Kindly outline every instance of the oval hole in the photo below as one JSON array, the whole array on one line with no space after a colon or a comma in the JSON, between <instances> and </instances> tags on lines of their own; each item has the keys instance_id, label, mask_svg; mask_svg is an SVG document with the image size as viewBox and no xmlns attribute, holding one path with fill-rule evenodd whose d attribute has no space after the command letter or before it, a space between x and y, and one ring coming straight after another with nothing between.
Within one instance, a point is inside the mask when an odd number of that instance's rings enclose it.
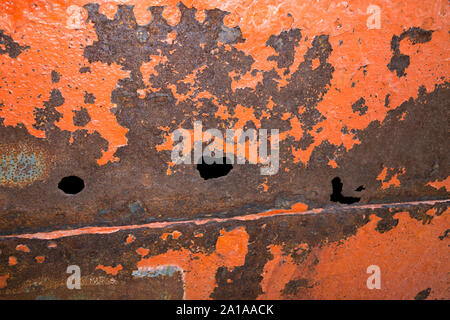
<instances>
[{"instance_id":1,"label":"oval hole","mask_svg":"<svg viewBox=\"0 0 450 320\"><path fill-rule=\"evenodd\" d=\"M69 176L62 178L60 182L58 184L58 188L67 194L76 194L82 191L85 187L83 179L80 178L76 176Z\"/></svg>"}]
</instances>

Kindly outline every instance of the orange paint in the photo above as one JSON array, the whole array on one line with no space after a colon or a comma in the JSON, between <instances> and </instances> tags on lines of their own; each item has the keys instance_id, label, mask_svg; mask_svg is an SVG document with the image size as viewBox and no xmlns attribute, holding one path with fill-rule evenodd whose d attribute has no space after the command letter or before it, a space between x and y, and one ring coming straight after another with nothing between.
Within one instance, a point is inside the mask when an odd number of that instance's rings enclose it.
<instances>
[{"instance_id":1,"label":"orange paint","mask_svg":"<svg viewBox=\"0 0 450 320\"><path fill-rule=\"evenodd\" d=\"M393 218L399 220L398 225L386 232L380 233L374 229L381 218L371 215L369 223L359 229L354 236L342 241L329 243L325 242L310 249L309 256L300 264L294 263L290 255L282 255L281 246L271 246L270 251L274 257L267 262L263 272L263 280L261 284L264 292L259 298L266 299L413 299L417 293L427 288L432 288L431 293L428 299L441 299L448 297L447 286L441 284L444 278L448 280L448 263L450 256L446 242L439 239L448 227L450 223L450 209L436 217L436 210L428 210L426 214L434 218L427 225L410 217L408 212L395 213ZM370 265L376 265L380 267L381 273L381 290L369 290L366 285L367 278L371 275L365 272ZM285 296L282 292L288 282L296 279L314 279L314 283L308 284L306 290L301 289L292 296ZM299 245L298 249L302 250L309 249ZM394 264L393 261L402 261Z\"/></svg>"},{"instance_id":2,"label":"orange paint","mask_svg":"<svg viewBox=\"0 0 450 320\"><path fill-rule=\"evenodd\" d=\"M131 234L130 233L127 237L125 242L127 243L125 244L129 244L135 241L136 238Z\"/></svg>"},{"instance_id":3,"label":"orange paint","mask_svg":"<svg viewBox=\"0 0 450 320\"><path fill-rule=\"evenodd\" d=\"M139 248L135 251L142 257L144 257L149 254L150 250L145 248L139 247L141 248Z\"/></svg>"},{"instance_id":4,"label":"orange paint","mask_svg":"<svg viewBox=\"0 0 450 320\"><path fill-rule=\"evenodd\" d=\"M223 266L231 270L235 267L243 265L247 254L247 247L249 237L244 227L239 227L229 231L222 230L216 244L216 250L213 254L193 253L187 249L175 250L170 250L163 254L141 260L137 265L138 269L147 269L167 265L175 265L179 267L183 270L184 278L185 299L208 299L213 290L216 285L215 280L215 275L219 267Z\"/></svg>"},{"instance_id":5,"label":"orange paint","mask_svg":"<svg viewBox=\"0 0 450 320\"><path fill-rule=\"evenodd\" d=\"M377 177L376 181L377 180L381 181L383 182L386 178L387 173L388 169L389 168L385 167L383 169Z\"/></svg>"},{"instance_id":6,"label":"orange paint","mask_svg":"<svg viewBox=\"0 0 450 320\"><path fill-rule=\"evenodd\" d=\"M430 224L425 225L420 221L410 218L408 213L398 213L393 216L399 219L398 226L388 232L381 234L373 230L380 218L371 215L371 222L362 228L358 230L357 234L340 245L335 243L325 248L321 253L316 271L320 284L317 288L313 289L315 298L334 297L338 298L387 299L413 299L415 294L429 287L433 289L428 299L444 297L448 294L440 283L444 279L448 279L448 263L450 256L446 242L437 239L450 224L448 210L440 216L435 216ZM382 273L382 290L367 290L366 285L366 280L368 276L365 269L370 265L378 265ZM348 260L349 256L354 257L351 264ZM392 261L403 261L393 265ZM436 253L440 254L436 258Z\"/></svg>"},{"instance_id":7,"label":"orange paint","mask_svg":"<svg viewBox=\"0 0 450 320\"><path fill-rule=\"evenodd\" d=\"M315 59L313 59L312 62L312 68L313 70L319 67L320 63L319 59L317 58Z\"/></svg>"},{"instance_id":8,"label":"orange paint","mask_svg":"<svg viewBox=\"0 0 450 320\"><path fill-rule=\"evenodd\" d=\"M45 137L45 132L34 128L34 108L43 108L44 101L48 100L52 89L59 89L66 102L56 109L64 115L55 125L61 129L73 132L80 128L73 126L73 110L79 106L85 107L93 120L84 127L90 134L97 130L109 143L108 150L103 151L103 156L97 161L100 165L116 159L112 156L117 148L126 144L125 134L128 130L119 126L115 117L109 110L114 106L110 100L111 91L115 88L117 81L129 74L115 64L109 66L99 63L88 64L91 69L90 73L79 73L79 68L85 65L85 60L83 56L83 49L86 45L90 45L96 37L92 24L86 24L80 29L70 29L66 28L68 17L66 3L59 1L50 6L35 5L32 1L11 2L1 2L0 11L8 14L0 22L0 29L5 30L21 43L26 43L30 48L21 53L18 59L12 59L7 55L0 55L0 61L4 64L4 68L12 71L5 73L0 90L0 94L5 104L0 116L5 118L5 125L16 126L21 123L25 125L30 134L41 138ZM95 104L84 104L84 90L94 94L96 98ZM62 75L59 83L52 84L50 74L53 69ZM55 39L59 39L48 45L43 45L43 39Z\"/></svg>"},{"instance_id":9,"label":"orange paint","mask_svg":"<svg viewBox=\"0 0 450 320\"><path fill-rule=\"evenodd\" d=\"M266 263L262 275L263 279L261 283L261 287L263 292L258 298L259 299L267 300L268 299L280 299L280 294L287 282L292 279L297 267L290 256L283 255L282 251L282 247L277 245L270 245L270 251L274 258L270 260Z\"/></svg>"},{"instance_id":10,"label":"orange paint","mask_svg":"<svg viewBox=\"0 0 450 320\"><path fill-rule=\"evenodd\" d=\"M9 266L13 266L17 264L17 258L13 256L10 256L8 260L8 264Z\"/></svg>"},{"instance_id":11,"label":"orange paint","mask_svg":"<svg viewBox=\"0 0 450 320\"><path fill-rule=\"evenodd\" d=\"M400 186L400 182L397 177L398 174L395 174L388 182L384 183L383 184L382 188L385 189L391 186L399 187Z\"/></svg>"},{"instance_id":12,"label":"orange paint","mask_svg":"<svg viewBox=\"0 0 450 320\"><path fill-rule=\"evenodd\" d=\"M256 129L259 129L261 126L259 119L257 119L254 112L254 108L251 107L249 108L240 105L236 105L235 112L233 117L235 117L239 119L236 123L234 127L234 129L243 129L245 125L248 121L252 121L254 124Z\"/></svg>"},{"instance_id":13,"label":"orange paint","mask_svg":"<svg viewBox=\"0 0 450 320\"><path fill-rule=\"evenodd\" d=\"M429 185L436 189L438 189L445 188L447 192L450 191L450 176L445 179L446 180L441 181L437 180L433 182L428 183L427 185Z\"/></svg>"},{"instance_id":14,"label":"orange paint","mask_svg":"<svg viewBox=\"0 0 450 320\"><path fill-rule=\"evenodd\" d=\"M431 5L427 2L415 0L404 1L401 6L394 3L374 1L381 8L381 29L367 29L367 7L375 3L371 0L337 3L331 0L320 1L272 0L231 0L227 1L209 0L184 0L184 5L197 9L196 18L202 23L205 18L204 10L219 9L228 12L223 22L230 27L239 26L245 41L233 46L255 59L250 71L233 82L234 91L244 87L254 89L262 80L262 71L274 70L280 75L279 86L284 86L298 66L312 39L321 34L327 34L333 49L328 60L335 68L331 84L317 107L323 118L310 132L315 142L306 149L292 149L293 161L307 164L313 150L324 141L350 149L358 142L351 129L360 130L365 128L373 121L382 121L389 110L395 108L411 97L416 99L419 86L423 86L430 92L438 84L445 82L450 70L450 65L445 58L448 54L449 4L444 2ZM33 109L42 107L52 89L59 89L66 100L64 104L56 109L64 115L56 124L61 130L72 132L80 128L73 126L73 110L81 106L87 108L92 121L84 127L90 133L97 132L108 141L108 148L97 161L99 165L118 160L114 155L117 148L127 144L126 134L128 130L120 126L111 110L114 106L110 100L110 96L118 81L129 75L116 64L89 63L92 73L79 74L78 68L86 65L82 49L97 39L92 23L85 23L85 10L80 8L90 0L75 0L70 2L70 6L78 6L81 16L79 28L69 28L68 23L75 19L68 10L69 4L63 0L52 0L50 4L26 0L0 2L0 12L4 13L0 23L0 28L12 36L15 41L30 48L21 53L18 60L5 55L0 56L5 76L0 83L0 94L5 104L0 113L5 125L16 126L22 123L33 136L44 138L46 133L33 127L34 122ZM400 42L400 49L412 59L406 77L399 78L386 67L392 55L390 43L394 34L398 35L414 25L433 30L431 42L413 45L408 38ZM292 28L299 28L302 33L302 39L296 48L294 62L287 74L268 58L277 54L272 47L265 46L269 37ZM151 5L164 5L163 15L171 26L179 23L180 11L177 6L178 0L162 0L157 2L130 0L125 3L134 6L134 13L139 24L146 24L152 19L147 7ZM98 0L101 12L112 18L117 10L117 2ZM362 96L365 100L369 111L364 115L353 114L350 106ZM83 100L84 89L96 96L95 104L85 104ZM50 82L51 69L61 73L61 81L55 85ZM152 59L148 66L142 66L149 74L157 61ZM390 94L390 109L384 107L384 98ZM246 115L236 115L239 124L248 120ZM313 69L318 67L317 59L312 61ZM268 109L269 105L254 108ZM348 133L341 133L345 126ZM52 39L51 44L45 39Z\"/></svg>"},{"instance_id":15,"label":"orange paint","mask_svg":"<svg viewBox=\"0 0 450 320\"><path fill-rule=\"evenodd\" d=\"M180 20L181 14L180 10L175 6L169 6L164 8L162 15L169 25L173 26L177 25Z\"/></svg>"},{"instance_id":16,"label":"orange paint","mask_svg":"<svg viewBox=\"0 0 450 320\"><path fill-rule=\"evenodd\" d=\"M265 44L271 35L296 27L302 30L303 38L312 39L319 34L329 34L333 49L329 61L335 68L331 85L318 106L318 110L324 115L324 120L318 123L310 133L315 141L305 150L292 148L293 161L307 163L314 149L325 141L338 146L342 145L348 150L360 141L350 132L342 135L342 128L362 130L373 121L382 121L388 110L384 105L384 98L389 94L391 103L389 108L394 109L410 97L416 98L418 89L422 84L431 91L436 83L444 83L450 64L431 58L448 51L444 46L446 34L444 30L448 29L447 10L441 10L437 18L427 21L427 26L434 30L430 43L421 44L419 50L408 51L408 45L402 49L411 56L412 63L408 68L408 78L399 78L387 69L387 65L392 55L389 45L394 34L399 34L410 27L423 24L421 20L425 17L436 16L434 9L422 2L410 0L407 6L420 10L421 15L406 12L399 6L379 5L383 13L383 21L389 21L389 28L385 27L379 30L369 30L366 25L367 15L366 8L373 3L369 1L337 4L331 1L312 2L281 1L277 2L259 1L228 1L223 5L216 1L195 2L196 9L203 9L204 3L213 4L218 8L225 9L237 17L245 42L234 46L255 58L252 71L275 69L281 77L280 86L285 85L289 79L290 73L284 75L283 70L279 70L273 61L268 61L267 57L277 54ZM233 90L240 88L255 88L258 83L262 81L262 72L247 72L244 76L231 73ZM350 106L362 96L370 110L364 115L355 115ZM295 58L291 72L301 63L309 43L300 43L296 49ZM232 115L241 123L249 121L259 121L266 114L262 111L260 119L253 119L241 114ZM298 140L303 131L295 130L282 133L281 142L290 134ZM312 64L313 69L318 68L318 59L313 59ZM390 185L398 186L398 180L396 176ZM268 104L257 108L269 108ZM218 117L226 112L222 109ZM410 42L407 38L402 44ZM315 18L321 16L320 22ZM385 48L381 53L379 47Z\"/></svg>"},{"instance_id":17,"label":"orange paint","mask_svg":"<svg viewBox=\"0 0 450 320\"><path fill-rule=\"evenodd\" d=\"M117 5L116 5L113 3L106 3L101 6L100 5L99 11L102 15L103 14L109 18L107 19L114 19L114 17L117 11Z\"/></svg>"},{"instance_id":18,"label":"orange paint","mask_svg":"<svg viewBox=\"0 0 450 320\"><path fill-rule=\"evenodd\" d=\"M296 212L300 212L305 211L309 208L308 207L306 204L302 203L297 203L293 205L292 204L291 211Z\"/></svg>"},{"instance_id":19,"label":"orange paint","mask_svg":"<svg viewBox=\"0 0 450 320\"><path fill-rule=\"evenodd\" d=\"M285 112L287 113L283 113L281 118L282 120L286 120L290 118L292 114L289 112Z\"/></svg>"},{"instance_id":20,"label":"orange paint","mask_svg":"<svg viewBox=\"0 0 450 320\"><path fill-rule=\"evenodd\" d=\"M150 60L151 61L142 63L140 70L143 76L143 80L146 85L146 86L150 87L151 85L148 81L149 77L152 75L157 75L157 73L155 69L155 67L166 62L167 62L167 58L165 56L161 56L161 52L160 55L150 55Z\"/></svg>"},{"instance_id":21,"label":"orange paint","mask_svg":"<svg viewBox=\"0 0 450 320\"><path fill-rule=\"evenodd\" d=\"M48 244L48 248L56 248L57 246L57 244L53 242L52 242Z\"/></svg>"},{"instance_id":22,"label":"orange paint","mask_svg":"<svg viewBox=\"0 0 450 320\"><path fill-rule=\"evenodd\" d=\"M176 32L172 32L168 34L167 37L167 43L171 44L175 42L177 35L177 33Z\"/></svg>"},{"instance_id":23,"label":"orange paint","mask_svg":"<svg viewBox=\"0 0 450 320\"><path fill-rule=\"evenodd\" d=\"M418 98L418 88L422 86L429 92L437 85L447 82L450 69L448 39L450 6L447 1L432 2L413 0L398 2L367 0L348 2L304 0L184 0L184 5L197 8L196 20L205 22L205 10L220 9L227 12L223 23L231 28L239 25L244 41L235 45L218 44L226 50L237 49L252 57L255 62L244 75L230 73L232 90L249 89L255 91L263 79L263 72L274 70L278 75L278 89L288 84L314 38L319 35L328 35L333 50L328 59L334 70L331 82L316 108L323 116L310 132L314 141L306 150L292 148L292 160L307 165L313 151L324 142L349 150L360 143L353 132L367 128L374 121L382 122L390 110L395 109L410 98ZM66 102L56 109L63 117L54 124L60 129L71 133L84 128L91 134L96 132L109 143L96 162L100 165L119 160L114 154L118 148L127 144L127 129L121 126L112 112L111 94L120 79L128 77L129 73L116 64L88 63L83 56L83 48L98 40L92 23L86 23L86 10L80 8L91 0L63 0L41 1L24 0L0 2L0 28L20 44L30 46L14 60L6 54L0 56L3 74L0 80L1 116L5 126L23 126L36 138L46 138L45 131L35 128L34 109L43 108L52 90L59 90ZM324 242L312 249L310 256L317 255L319 262L312 271L294 263L292 256L284 254L282 245L272 245L269 249L273 257L264 266L261 299L278 299L289 280L302 278L317 279L307 294L313 298L413 298L413 293L431 287L431 299L449 296L437 281L448 278L447 263L450 259L447 242L437 239L449 225L448 210L438 217L433 209L426 213L434 218L427 224L414 220L406 213L395 214L399 225L384 233L374 230L380 218L372 215L369 223L357 231L356 235L340 242L330 243ZM212 254L194 253L186 249L170 250L163 254L140 260L138 268L174 263L184 270L186 298L208 298L215 288L215 274L221 265L230 269L244 264L249 238L243 226L230 231L222 230ZM281 209L227 218L213 218L108 227L94 227L7 236L38 239L49 239L86 234L105 234L137 228L164 228L187 224L202 225L213 222L248 221L291 215L317 214L325 209L309 209L306 204L299 203L286 210ZM174 83L166 84L179 102L190 98L200 107L200 98L211 99L219 107L215 117L226 120L232 118L235 129L244 127L249 120L259 129L263 118L270 119L271 113L277 107L270 98L268 105L256 105L250 108L239 105L232 111L209 92L196 86L199 68L181 81L192 86L187 94L179 94ZM148 5L164 5L163 17L174 27L180 20L179 0L136 0L122 1L98 0L100 11L112 20L120 2L132 5L138 23L142 25L151 21ZM431 42L414 44L407 38L400 42L400 51L410 57L411 62L407 69L407 77L400 77L386 68L393 54L390 49L392 37L416 25L433 32ZM295 49L294 61L289 71L279 67L270 57L279 54L266 45L268 38L290 28L300 28L303 37ZM146 87L138 92L141 98L152 90L149 76L157 74L158 66L167 63L167 57L161 55L149 56L151 61L140 66ZM291 129L281 133L281 141L291 137L298 142L304 135L301 116L285 113L282 118ZM378 264L383 272L383 291L365 289L366 266ZM399 178L406 170L384 167L378 177L382 189L401 186ZM381 8L381 29L367 29L367 6L375 4ZM81 128L73 125L73 111L86 107L92 121ZM351 104L363 97L369 110L363 115L353 112ZM69 6L78 6L81 16L78 28L69 27L68 21L74 22ZM450 190L450 182L448 178L428 183L432 188ZM157 151L171 150L170 132L166 132L166 141L155 147ZM114 267L99 265L95 268L116 276L122 265ZM162 239L178 239L182 233L176 231L162 234ZM97 97L94 104L84 103L85 90ZM59 83L50 83L52 69L62 75ZM384 204L355 206L360 209L380 208ZM143 257L149 254L149 249L140 248L135 251ZM176 42L176 33L170 33L167 39L168 44ZM10 266L17 265L17 258L11 255L7 260ZM0 288L6 287L7 275L0 276ZM16 251L31 252L26 245L17 245ZM91 73L79 73L79 67L90 66ZM320 60L312 59L312 69L320 68ZM333 168L337 167L339 158L327 162ZM173 164L168 163L167 175L174 173ZM415 204L434 204L440 201L419 201ZM125 241L128 245L136 239L130 234ZM43 263L46 257L36 256L36 262ZM383 102L389 94L390 105L386 107ZM264 181L262 188L266 192L269 186ZM48 248L56 248L56 243L49 243ZM298 105L300 115L305 107ZM394 260L403 263L391 265ZM302 243L298 250L306 249ZM435 260L436 252L442 256Z\"/></svg>"},{"instance_id":24,"label":"orange paint","mask_svg":"<svg viewBox=\"0 0 450 320\"><path fill-rule=\"evenodd\" d=\"M117 275L119 271L123 269L122 264L121 266L120 264L115 267L108 266L98 265L95 270L97 270L99 269L107 273L108 274L113 275L113 276Z\"/></svg>"},{"instance_id":25,"label":"orange paint","mask_svg":"<svg viewBox=\"0 0 450 320\"><path fill-rule=\"evenodd\" d=\"M0 289L5 288L7 285L7 280L9 277L9 273L5 275L0 275Z\"/></svg>"},{"instance_id":26,"label":"orange paint","mask_svg":"<svg viewBox=\"0 0 450 320\"><path fill-rule=\"evenodd\" d=\"M292 137L297 141L299 141L303 136L303 130L301 126L301 124L297 116L293 116L293 117L289 119L291 129L280 134L280 140L284 140L287 136L291 136Z\"/></svg>"},{"instance_id":27,"label":"orange paint","mask_svg":"<svg viewBox=\"0 0 450 320\"><path fill-rule=\"evenodd\" d=\"M255 89L257 84L262 81L264 75L260 72L258 72L256 76L252 76L249 72L241 76L238 75L231 78L233 79L231 86L231 87L234 92L237 89L247 88L251 88ZM229 75L232 76L232 74Z\"/></svg>"},{"instance_id":28,"label":"orange paint","mask_svg":"<svg viewBox=\"0 0 450 320\"><path fill-rule=\"evenodd\" d=\"M264 181L261 185L262 189L263 187L263 192L267 192L269 187L268 188L267 181L268 180Z\"/></svg>"},{"instance_id":29,"label":"orange paint","mask_svg":"<svg viewBox=\"0 0 450 320\"><path fill-rule=\"evenodd\" d=\"M229 14L225 16L224 21L224 25L230 28L234 28L234 27L238 26L239 22L240 22L240 18L238 14Z\"/></svg>"},{"instance_id":30,"label":"orange paint","mask_svg":"<svg viewBox=\"0 0 450 320\"><path fill-rule=\"evenodd\" d=\"M152 14L151 13L148 9L148 4L144 1L138 1L134 3L134 6L133 10L136 20L139 25L145 25L151 22L152 18Z\"/></svg>"},{"instance_id":31,"label":"orange paint","mask_svg":"<svg viewBox=\"0 0 450 320\"><path fill-rule=\"evenodd\" d=\"M381 173L377 176L377 180L381 181L382 183L382 189L386 189L392 186L397 187L401 186L400 185L400 181L398 179L398 175L404 174L406 169L402 168L399 172L394 174L389 180L386 180L386 175L387 177L388 170L392 171L395 169L384 167Z\"/></svg>"},{"instance_id":32,"label":"orange paint","mask_svg":"<svg viewBox=\"0 0 450 320\"><path fill-rule=\"evenodd\" d=\"M196 19L201 23L203 23L204 22L206 18L206 14L205 10L197 10L197 12L195 14Z\"/></svg>"},{"instance_id":33,"label":"orange paint","mask_svg":"<svg viewBox=\"0 0 450 320\"><path fill-rule=\"evenodd\" d=\"M338 166L337 162L334 160L329 160L328 165L329 165L333 168L337 168Z\"/></svg>"},{"instance_id":34,"label":"orange paint","mask_svg":"<svg viewBox=\"0 0 450 320\"><path fill-rule=\"evenodd\" d=\"M163 233L163 235L161 237L162 240L167 240L167 239L169 235L174 239L175 239L175 240L179 238L182 234L181 232L175 230L171 233Z\"/></svg>"},{"instance_id":35,"label":"orange paint","mask_svg":"<svg viewBox=\"0 0 450 320\"><path fill-rule=\"evenodd\" d=\"M17 251L28 252L30 252L30 249L25 245L19 244L21 245L17 245L16 248Z\"/></svg>"}]
</instances>

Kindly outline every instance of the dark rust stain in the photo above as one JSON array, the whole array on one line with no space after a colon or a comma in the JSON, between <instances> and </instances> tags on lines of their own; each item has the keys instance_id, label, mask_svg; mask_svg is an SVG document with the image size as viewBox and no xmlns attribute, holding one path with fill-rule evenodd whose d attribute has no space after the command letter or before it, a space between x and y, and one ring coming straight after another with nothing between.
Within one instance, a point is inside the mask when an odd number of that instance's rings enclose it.
<instances>
[{"instance_id":1,"label":"dark rust stain","mask_svg":"<svg viewBox=\"0 0 450 320\"><path fill-rule=\"evenodd\" d=\"M28 46L21 46L16 42L13 40L11 36L6 34L3 30L0 30L0 54L7 54L12 58L17 58L22 52L28 48L30 47Z\"/></svg>"},{"instance_id":2,"label":"dark rust stain","mask_svg":"<svg viewBox=\"0 0 450 320\"><path fill-rule=\"evenodd\" d=\"M394 35L391 42L391 49L393 53L391 60L388 65L388 69L392 72L395 71L398 77L402 77L406 75L405 70L410 64L410 57L400 52L400 42L407 38L414 45L420 43L425 43L431 41L433 31L429 30L425 30L418 27L413 27L403 32L400 36Z\"/></svg>"}]
</instances>

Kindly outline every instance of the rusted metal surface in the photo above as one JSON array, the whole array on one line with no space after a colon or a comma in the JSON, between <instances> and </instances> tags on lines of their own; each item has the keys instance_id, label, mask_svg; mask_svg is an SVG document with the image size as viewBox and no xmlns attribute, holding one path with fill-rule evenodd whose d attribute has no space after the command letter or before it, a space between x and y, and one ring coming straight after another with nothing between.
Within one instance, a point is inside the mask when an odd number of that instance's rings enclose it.
<instances>
[{"instance_id":1,"label":"rusted metal surface","mask_svg":"<svg viewBox=\"0 0 450 320\"><path fill-rule=\"evenodd\" d=\"M447 1L265 1L159 1L9 0L0 2L0 298L17 298L294 299L355 298L450 299L448 233L449 227L449 69L449 5ZM260 175L261 164L236 164L221 178L204 180L194 164L175 165L171 159L171 133L180 128L193 132L194 121L201 121L205 129L278 129L280 133L279 169L274 175ZM79 194L67 195L57 185L66 176L82 177L85 187ZM66 287L67 265L79 265L82 277L82 290L70 290ZM382 289L368 290L366 268L372 264L381 267Z\"/></svg>"}]
</instances>

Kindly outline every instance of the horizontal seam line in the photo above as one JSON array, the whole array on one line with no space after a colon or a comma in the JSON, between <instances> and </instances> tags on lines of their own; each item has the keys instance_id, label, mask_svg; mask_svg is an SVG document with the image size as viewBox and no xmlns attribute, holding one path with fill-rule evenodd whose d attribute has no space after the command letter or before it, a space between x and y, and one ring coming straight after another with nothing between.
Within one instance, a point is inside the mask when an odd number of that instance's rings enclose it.
<instances>
[{"instance_id":1,"label":"horizontal seam line","mask_svg":"<svg viewBox=\"0 0 450 320\"><path fill-rule=\"evenodd\" d=\"M146 228L151 229L160 229L173 226L189 224L202 225L213 222L219 223L223 223L231 221L254 221L267 218L286 216L294 216L309 215L328 212L335 213L346 211L366 209L379 209L385 207L396 207L422 205L426 204L431 205L449 202L450 199L445 199L441 200L435 200L417 201L394 203L373 204L345 206L338 206L323 208L318 208L302 211L286 211L270 213L273 211L279 211L280 209L269 210L261 213L250 214L221 218L203 218L187 220L154 222L145 224L118 226L98 227L93 226L74 229L56 230L52 231L9 235L0 235L0 238L18 238L31 239L52 240L65 237L82 235L87 234L109 234L124 230L130 230Z\"/></svg>"}]
</instances>

